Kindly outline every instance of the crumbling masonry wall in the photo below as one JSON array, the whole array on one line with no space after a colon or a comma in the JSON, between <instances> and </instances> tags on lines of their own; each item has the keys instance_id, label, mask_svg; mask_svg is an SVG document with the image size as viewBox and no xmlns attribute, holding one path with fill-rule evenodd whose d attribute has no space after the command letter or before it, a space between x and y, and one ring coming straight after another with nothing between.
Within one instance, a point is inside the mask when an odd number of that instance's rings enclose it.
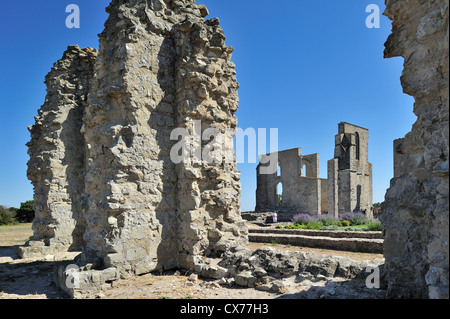
<instances>
[{"instance_id":1,"label":"crumbling masonry wall","mask_svg":"<svg viewBox=\"0 0 450 319\"><path fill-rule=\"evenodd\" d=\"M342 213L351 212L363 212L369 217L373 216L372 164L368 160L369 130L343 121L338 126L338 133L335 137L335 145L334 158L328 162L328 179L321 179L319 168L319 154L303 155L300 148L262 155L257 169L256 212L263 212L274 211L318 214L327 213L338 218ZM274 167L275 158L280 168L280 173L265 174L261 173L261 168ZM279 205L277 187L282 184L282 206Z\"/></svg>"},{"instance_id":2,"label":"crumbling masonry wall","mask_svg":"<svg viewBox=\"0 0 450 319\"><path fill-rule=\"evenodd\" d=\"M98 288L107 281L164 269L182 268L191 269L202 267L202 257L219 255L234 247L245 247L248 242L247 230L240 216L240 173L236 170L236 160L194 161L173 162L171 151L176 142L171 134L175 128L180 128L193 135L195 128L194 121L201 121L203 131L210 127L223 133L236 131L238 100L235 66L231 59L233 48L225 45L225 37L217 19L203 19L209 13L205 6L195 4L194 0L177 1L147 0L113 0L107 10L109 17L100 38L100 48L95 64L85 76L92 74L92 84L86 104L82 103L84 115L73 119L74 128L84 140L78 141L77 155L70 164L80 168L78 175L84 191L79 195L84 197L82 254L78 264L93 269L80 274L82 285L79 290ZM72 295L75 288L66 286L67 273L60 269L58 276L59 285ZM198 144L203 147L211 141L185 140L186 144ZM43 136L35 136L36 144L44 144ZM30 157L34 160L39 154L30 148ZM37 189L47 182L36 180ZM95 272L102 280L91 279ZM52 198L52 203L59 203L61 198ZM61 216L65 220L72 222L71 216ZM59 211L53 211L53 215L59 215Z\"/></svg>"},{"instance_id":3,"label":"crumbling masonry wall","mask_svg":"<svg viewBox=\"0 0 450 319\"><path fill-rule=\"evenodd\" d=\"M320 179L319 162L319 154L303 155L300 147L294 149L263 155L260 159L260 163L257 168L257 177L256 206L255 211L259 212L278 211L282 214L290 212L307 212L313 214L320 214L327 211L328 207L327 202L327 179ZM270 161L276 158L281 171L278 177L278 172L271 174L261 174L261 167L273 165ZM277 190L280 183L282 184L282 205L279 206ZM279 217L283 220L283 215Z\"/></svg>"},{"instance_id":4,"label":"crumbling masonry wall","mask_svg":"<svg viewBox=\"0 0 450 319\"><path fill-rule=\"evenodd\" d=\"M216 19L205 20L206 8L191 1L149 0L114 0L108 10L110 17L102 34L99 54L92 50L70 47L46 79L48 90L47 98L31 130L29 177L35 187L36 219L33 226L34 234L28 246L20 249L22 255L43 254L82 247L81 272L76 271L79 286L73 287L66 283L75 273L61 267L58 272L58 284L69 293L107 286L113 280L158 269L193 267L206 277L221 278L228 275L226 258L241 255L249 262L232 261L238 271L258 259L246 257L250 250L239 250L247 243L247 234L239 216L239 174L234 163L174 163L169 160L169 151L173 143L168 132L178 125L191 132L193 120L202 120L205 126L216 126L219 130L236 127L237 85L231 57L231 48L224 45L224 37ZM395 174L383 205L384 245L389 297L448 298L448 165L449 152L448 47L448 0L420 1L389 0L385 14L393 20L393 32L386 45L385 57L403 56L406 61L402 81L404 90L416 99L414 111L418 118L410 134L394 143L395 159ZM282 272L306 266L312 258L304 255L292 268L292 255L287 255L280 267ZM202 262L202 257L219 254L228 250L221 268ZM272 261L282 254L259 252ZM251 275L247 280L246 273L235 276L250 286ZM340 266L336 263L328 273L333 275ZM326 259L322 265L331 265Z\"/></svg>"},{"instance_id":5,"label":"crumbling masonry wall","mask_svg":"<svg viewBox=\"0 0 450 319\"><path fill-rule=\"evenodd\" d=\"M392 32L386 44L385 58L401 56L405 59L401 81L404 91L415 98L414 112L417 116L417 120L405 138L394 141L394 176L382 207L382 219L385 237L384 248L388 284L388 296L392 298L449 298L449 286L449 125L449 0L418 1L386 0L387 9L385 13L393 22Z\"/></svg>"},{"instance_id":6,"label":"crumbling masonry wall","mask_svg":"<svg viewBox=\"0 0 450 319\"><path fill-rule=\"evenodd\" d=\"M19 252L22 257L42 256L60 251L75 250L81 249L85 224L83 215L84 191L84 137L80 132L84 112L93 74L93 65L96 59L97 51L90 49L81 49L77 46L69 46L62 59L55 63L51 71L46 77L47 93L45 103L39 111L35 125L28 127L31 134L31 140L28 144L30 159L28 163L28 177L34 186L35 216L33 227L34 235L30 238L29 246L20 248Z\"/></svg>"}]
</instances>

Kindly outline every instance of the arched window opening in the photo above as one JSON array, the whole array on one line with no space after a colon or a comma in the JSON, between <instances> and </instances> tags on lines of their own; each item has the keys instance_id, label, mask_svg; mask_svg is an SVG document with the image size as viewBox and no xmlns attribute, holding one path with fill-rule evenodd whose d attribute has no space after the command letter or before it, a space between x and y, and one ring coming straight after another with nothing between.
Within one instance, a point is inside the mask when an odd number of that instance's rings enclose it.
<instances>
[{"instance_id":1,"label":"arched window opening","mask_svg":"<svg viewBox=\"0 0 450 319\"><path fill-rule=\"evenodd\" d=\"M277 189L277 198L278 206L282 207L283 197L283 186L281 182L279 184L278 182Z\"/></svg>"}]
</instances>

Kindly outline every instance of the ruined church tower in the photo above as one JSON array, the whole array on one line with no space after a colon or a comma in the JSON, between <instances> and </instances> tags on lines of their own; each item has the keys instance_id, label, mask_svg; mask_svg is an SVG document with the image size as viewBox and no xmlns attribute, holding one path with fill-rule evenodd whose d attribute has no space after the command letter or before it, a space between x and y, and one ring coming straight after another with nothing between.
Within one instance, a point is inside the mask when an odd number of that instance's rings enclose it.
<instances>
[{"instance_id":1,"label":"ruined church tower","mask_svg":"<svg viewBox=\"0 0 450 319\"><path fill-rule=\"evenodd\" d=\"M373 216L372 164L368 160L368 150L369 132L367 129L347 123L343 122L338 125L338 133L335 137L335 146L334 159L328 161L328 206L329 214L337 217L341 214L347 212L364 212L369 218Z\"/></svg>"}]
</instances>

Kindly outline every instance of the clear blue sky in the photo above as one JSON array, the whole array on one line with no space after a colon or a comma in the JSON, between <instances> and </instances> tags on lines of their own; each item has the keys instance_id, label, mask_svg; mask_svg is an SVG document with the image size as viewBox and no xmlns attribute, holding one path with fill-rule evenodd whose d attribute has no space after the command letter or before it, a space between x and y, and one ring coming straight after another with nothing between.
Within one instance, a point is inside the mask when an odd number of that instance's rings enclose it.
<instances>
[{"instance_id":1,"label":"clear blue sky","mask_svg":"<svg viewBox=\"0 0 450 319\"><path fill-rule=\"evenodd\" d=\"M374 202L382 201L393 174L393 140L402 137L409 131L416 118L412 112L414 99L402 93L400 82L403 59L383 59L384 43L391 31L391 22L383 15L380 29L368 29L365 24L367 4L377 4L384 11L384 0L286 0L280 1L258 0L198 0L210 9L210 18L219 17L227 38L227 44L236 48L232 59L236 64L240 91L239 128L279 128L279 150L301 147L304 154L320 153L321 177L327 178L327 161L333 157L335 136L338 122L345 121L370 129L369 159L373 165ZM31 139L26 126L34 124L34 119L45 98L44 77L50 70L54 62L61 58L68 45L77 44L81 47L98 47L98 33L102 32L107 15L104 10L110 0L16 0L3 3L0 13L0 89L1 97L0 104L0 205L19 207L22 202L33 198L32 186L26 177L27 149L25 144ZM255 205L256 175L256 164L241 164L237 167L242 171L242 211L253 210ZM81 29L66 29L66 6L73 3L79 5L81 12Z\"/></svg>"}]
</instances>

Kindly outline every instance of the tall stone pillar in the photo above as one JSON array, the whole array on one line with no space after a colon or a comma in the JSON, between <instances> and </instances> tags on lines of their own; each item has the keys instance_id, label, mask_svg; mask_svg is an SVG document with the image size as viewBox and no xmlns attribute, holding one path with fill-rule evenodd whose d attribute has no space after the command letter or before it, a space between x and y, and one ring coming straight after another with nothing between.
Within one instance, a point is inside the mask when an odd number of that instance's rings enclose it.
<instances>
[{"instance_id":1,"label":"tall stone pillar","mask_svg":"<svg viewBox=\"0 0 450 319\"><path fill-rule=\"evenodd\" d=\"M392 33L386 43L385 58L401 56L405 58L403 74L401 80L404 92L414 97L415 101L414 110L417 120L405 138L394 141L394 176L382 207L382 220L384 231L384 253L386 264L389 298L449 298L449 90L449 6L446 0L424 1L415 0L411 1L390 0L386 1L387 9L385 13L393 22Z\"/></svg>"},{"instance_id":2,"label":"tall stone pillar","mask_svg":"<svg viewBox=\"0 0 450 319\"><path fill-rule=\"evenodd\" d=\"M354 125L343 122L338 125L339 131L335 138L335 158L328 162L328 198L329 212L336 217L345 212L364 212L369 217L373 216L373 199L372 176L372 165L368 160L368 145L369 133L367 129Z\"/></svg>"},{"instance_id":3,"label":"tall stone pillar","mask_svg":"<svg viewBox=\"0 0 450 319\"><path fill-rule=\"evenodd\" d=\"M83 271L79 275L80 287L68 287L66 283L71 271L58 271L58 284L70 294L86 290L102 288L106 282L159 270L182 268L201 272L204 267L210 267L204 263L204 257L218 257L227 250L244 248L248 244L247 230L240 216L240 176L232 148L226 142L236 134L238 101L235 65L231 61L232 48L225 45L225 37L217 19L206 20L207 9L191 0L179 1L113 0L107 10L109 17L100 38L100 48L95 68L95 75L81 129L86 141L86 155L85 192L87 199L83 253L77 262ZM189 150L195 146L200 150L200 158L188 157L179 163L172 151L180 143ZM181 129L185 134L179 142L177 134ZM211 136L222 135L213 143Z\"/></svg>"},{"instance_id":4,"label":"tall stone pillar","mask_svg":"<svg viewBox=\"0 0 450 319\"><path fill-rule=\"evenodd\" d=\"M339 198L338 193L339 188L338 187L338 160L336 158L328 161L328 179L327 177L328 189L327 193L328 197L328 214L337 218L339 217L339 213L338 204L339 203L338 198Z\"/></svg>"},{"instance_id":5,"label":"tall stone pillar","mask_svg":"<svg viewBox=\"0 0 450 319\"><path fill-rule=\"evenodd\" d=\"M30 157L28 164L28 176L34 187L34 202L35 218L33 224L33 235L27 245L19 248L19 254L23 257L45 256L59 251L76 250L81 250L85 225L84 216L84 176L85 172L84 157L84 138L80 131L88 93L90 89L93 76L93 65L96 59L97 51L90 49L81 49L77 46L69 46L62 59L55 63L50 73L46 76L47 94L45 101L36 118L36 124L30 127L31 141L27 144Z\"/></svg>"},{"instance_id":6,"label":"tall stone pillar","mask_svg":"<svg viewBox=\"0 0 450 319\"><path fill-rule=\"evenodd\" d=\"M176 99L176 127L183 128L192 136L198 135L196 146L202 155L177 164L178 180L178 209L180 244L180 266L184 268L193 268L200 259L195 257L219 255L233 247L246 245L246 230L240 216L240 174L237 170L234 155L227 157L224 141L228 133L231 137L236 134L237 120L235 113L238 107L238 98L235 66L231 59L233 48L225 45L225 36L218 19L204 20L199 15L191 17L173 29L176 41L177 64L176 73L177 92ZM222 135L222 142L211 139Z\"/></svg>"},{"instance_id":7,"label":"tall stone pillar","mask_svg":"<svg viewBox=\"0 0 450 319\"><path fill-rule=\"evenodd\" d=\"M209 14L205 6L196 4L194 0L113 0L107 10L109 17L101 34L99 53L70 46L62 60L57 63L47 79L48 89L47 99L31 131L29 175L34 184L37 215L34 225L35 235L29 247L22 248L23 254L41 253L45 247L83 250L77 261L78 269L61 267L57 274L57 284L71 295L93 289L102 289L112 281L158 270L181 268L197 271L212 271L206 257L219 257L226 251L244 249L248 243L247 229L240 215L240 173L237 169L232 142L237 127L238 89L235 66L231 59L233 48L225 45L225 36L217 18L208 20L203 18ZM178 161L174 148L181 143L184 149L195 149L195 156L188 155L186 160ZM180 142L177 134L180 130L184 133ZM215 269L219 274L227 269Z\"/></svg>"}]
</instances>

